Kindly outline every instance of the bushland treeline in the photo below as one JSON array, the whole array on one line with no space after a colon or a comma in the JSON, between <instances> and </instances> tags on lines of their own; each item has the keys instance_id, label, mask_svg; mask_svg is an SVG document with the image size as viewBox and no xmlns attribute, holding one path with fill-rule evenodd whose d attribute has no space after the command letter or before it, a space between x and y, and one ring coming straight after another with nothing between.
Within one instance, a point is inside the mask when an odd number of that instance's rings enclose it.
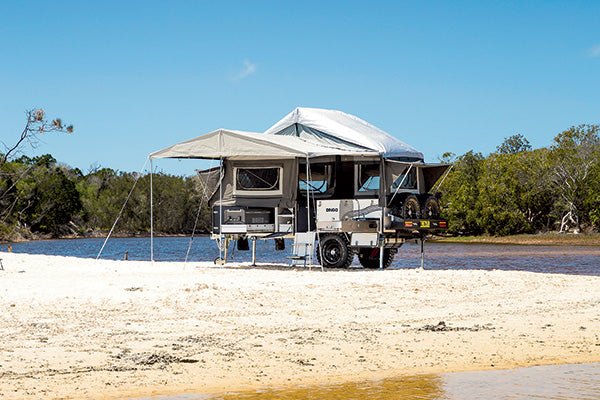
<instances>
[{"instance_id":1,"label":"bushland treeline","mask_svg":"<svg viewBox=\"0 0 600 400\"><path fill-rule=\"evenodd\" d=\"M600 125L578 125L558 134L550 147L532 150L528 141L523 135L512 135L497 147L497 151L487 156L471 151L457 157L446 153L444 161L453 161L454 167L442 186L442 207L444 214L449 220L450 233L476 235L485 234L502 236L523 233L532 233L564 229L591 231L600 229Z\"/></svg>"},{"instance_id":2,"label":"bushland treeline","mask_svg":"<svg viewBox=\"0 0 600 400\"><path fill-rule=\"evenodd\" d=\"M140 176L136 173L121 172L108 168L96 168L85 174L78 169L59 163L50 154L32 158L24 156L0 165L0 240L28 239L37 235L60 236L80 236L106 233L120 215L115 229L115 233L142 234L150 231L150 176L146 174ZM153 177L154 197L154 227L157 232L168 234L188 233L192 232L200 204L200 195L195 178L156 173ZM209 211L202 208L198 222L198 231L206 230ZM126 207L123 206L131 191Z\"/></svg>"},{"instance_id":3,"label":"bushland treeline","mask_svg":"<svg viewBox=\"0 0 600 400\"><path fill-rule=\"evenodd\" d=\"M449 219L450 234L503 235L559 230L564 221L570 229L597 230L600 226L600 142L598 125L579 125L558 134L550 147L533 150L524 135L513 135L498 146L497 151L487 156L471 151L461 155L445 154L442 161L451 162L455 165L441 186L443 215ZM115 227L117 233L136 234L150 232L149 176L103 168L95 168L87 173L60 163L49 154L31 158L25 156L0 163L0 240L28 239L37 235L62 236L77 236L109 231L131 191L131 195ZM167 234L190 233L193 229L201 202L200 190L196 177L182 177L159 173L153 176L154 198L154 230ZM205 204L200 210L197 231L206 231L210 223L210 212Z\"/></svg>"}]
</instances>

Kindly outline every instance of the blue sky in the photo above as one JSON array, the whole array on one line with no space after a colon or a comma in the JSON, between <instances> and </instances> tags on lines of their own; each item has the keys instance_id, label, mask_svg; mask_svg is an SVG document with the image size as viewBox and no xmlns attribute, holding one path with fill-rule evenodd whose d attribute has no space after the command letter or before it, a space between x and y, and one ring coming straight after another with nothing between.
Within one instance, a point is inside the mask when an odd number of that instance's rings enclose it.
<instances>
[{"instance_id":1,"label":"blue sky","mask_svg":"<svg viewBox=\"0 0 600 400\"><path fill-rule=\"evenodd\" d=\"M59 116L76 126L73 136L47 136L37 150L26 150L29 155L52 153L58 160L86 171L94 164L129 171L139 170L150 152L221 127L244 130L263 131L297 106L332 108L358 115L424 152L428 162L448 151L460 154L471 149L489 154L507 136L517 133L525 135L535 148L549 145L556 134L574 124L600 122L600 1L444 2L225 1L221 2L180 1L52 2L5 1L0 4L0 140L12 143L20 131L27 108L43 107L50 116ZM168 172L190 174L200 165L194 161L160 161L158 167Z\"/></svg>"}]
</instances>

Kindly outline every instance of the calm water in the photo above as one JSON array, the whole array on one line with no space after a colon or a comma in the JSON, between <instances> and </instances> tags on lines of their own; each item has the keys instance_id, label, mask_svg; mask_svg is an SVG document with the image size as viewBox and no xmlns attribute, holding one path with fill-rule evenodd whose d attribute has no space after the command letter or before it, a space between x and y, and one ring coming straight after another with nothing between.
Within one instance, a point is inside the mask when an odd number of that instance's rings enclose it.
<instances>
[{"instance_id":1,"label":"calm water","mask_svg":"<svg viewBox=\"0 0 600 400\"><path fill-rule=\"evenodd\" d=\"M426 243L426 269L481 269L518 270L538 272L592 275L600 275L600 248L588 246L521 246L517 245ZM92 258L96 258L104 239L74 239L39 241L13 244L13 251L24 253L58 255ZM126 250L130 260L148 260L150 256L150 238L116 238L109 240L102 254L102 259L122 259ZM184 237L155 237L155 261L183 261L191 239ZM291 241L286 241L286 251L275 251L273 240L257 242L257 262L286 263L291 250ZM213 261L218 255L217 246L207 237L196 237L191 244L189 261ZM407 242L400 249L391 268L413 268L420 265L420 248L415 242ZM251 252L233 250L233 260L239 262L250 262ZM6 250L6 246L0 246L0 250ZM359 266L355 257L354 265ZM233 243L229 249L235 249Z\"/></svg>"},{"instance_id":2,"label":"calm water","mask_svg":"<svg viewBox=\"0 0 600 400\"><path fill-rule=\"evenodd\" d=\"M488 400L492 399L507 400L526 400L533 399L562 400L568 399L579 400L600 400L600 363L592 364L545 366L494 371L466 372L437 375L422 375L383 380L325 386L300 387L283 389L272 389L256 391L227 393L219 395L198 395L190 394L179 396L160 396L147 399L158 400L277 400L307 399L316 400L357 400L361 399L378 400L400 399L405 400Z\"/></svg>"}]
</instances>

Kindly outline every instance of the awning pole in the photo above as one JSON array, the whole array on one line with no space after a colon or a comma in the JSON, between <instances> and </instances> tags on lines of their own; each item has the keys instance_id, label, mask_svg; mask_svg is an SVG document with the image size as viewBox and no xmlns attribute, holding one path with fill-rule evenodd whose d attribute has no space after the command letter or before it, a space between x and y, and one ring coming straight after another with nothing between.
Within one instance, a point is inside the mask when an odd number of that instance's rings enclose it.
<instances>
[{"instance_id":1,"label":"awning pole","mask_svg":"<svg viewBox=\"0 0 600 400\"><path fill-rule=\"evenodd\" d=\"M309 174L309 158L307 154L306 156L306 183L307 189L306 187L307 195L307 231L311 233L310 221L311 223L310 208L310 195ZM308 258L309 262L309 265L312 265L312 251L311 251ZM314 242L312 247L311 245L311 250L314 246Z\"/></svg>"},{"instance_id":2,"label":"awning pole","mask_svg":"<svg viewBox=\"0 0 600 400\"><path fill-rule=\"evenodd\" d=\"M222 211L223 193L222 185L223 183L223 167L222 144L222 130L219 130L218 139L218 152L220 156L219 159L220 162L219 167L219 224L219 238L218 242L219 252L219 259L223 262L226 257L226 249L224 255L222 225L223 209ZM233 178L235 179L235 175ZM227 245L227 243L224 244Z\"/></svg>"},{"instance_id":3,"label":"awning pole","mask_svg":"<svg viewBox=\"0 0 600 400\"><path fill-rule=\"evenodd\" d=\"M382 156L380 164L380 181L379 179L380 210L381 214L380 219L380 236L379 240L380 244L379 255L379 269L383 271L384 265L384 242L385 238L384 233L384 214L386 206L385 193L387 188L385 182L385 161Z\"/></svg>"},{"instance_id":4,"label":"awning pole","mask_svg":"<svg viewBox=\"0 0 600 400\"><path fill-rule=\"evenodd\" d=\"M222 180L223 174L223 160L220 156L220 166L219 173L221 181L219 185L219 257L223 260L223 243L222 224L222 220L223 212L222 208L223 196L222 184L223 184Z\"/></svg>"},{"instance_id":5,"label":"awning pole","mask_svg":"<svg viewBox=\"0 0 600 400\"><path fill-rule=\"evenodd\" d=\"M153 165L152 158L150 158L150 232L151 236L150 240L151 254L151 261L154 261L154 246L153 223Z\"/></svg>"},{"instance_id":6,"label":"awning pole","mask_svg":"<svg viewBox=\"0 0 600 400\"><path fill-rule=\"evenodd\" d=\"M224 238L222 230L223 206L222 207L223 199L223 191L222 187L223 171L222 141L223 139L222 130L219 130L219 137L218 148L220 156L220 179L221 179L219 187L219 255L221 260L226 261L227 253L226 255L226 248L224 254L223 249L223 242ZM236 179L235 175L232 179ZM227 243L224 245L227 246Z\"/></svg>"}]
</instances>

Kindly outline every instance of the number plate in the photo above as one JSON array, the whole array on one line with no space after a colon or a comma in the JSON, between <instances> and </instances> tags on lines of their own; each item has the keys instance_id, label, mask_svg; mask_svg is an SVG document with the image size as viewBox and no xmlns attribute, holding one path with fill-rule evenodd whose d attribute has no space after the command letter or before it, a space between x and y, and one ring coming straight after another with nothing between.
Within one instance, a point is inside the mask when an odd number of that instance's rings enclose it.
<instances>
[{"instance_id":1,"label":"number plate","mask_svg":"<svg viewBox=\"0 0 600 400\"><path fill-rule=\"evenodd\" d=\"M420 227L423 228L430 228L430 221L426 220L422 220L421 222L420 220Z\"/></svg>"}]
</instances>

